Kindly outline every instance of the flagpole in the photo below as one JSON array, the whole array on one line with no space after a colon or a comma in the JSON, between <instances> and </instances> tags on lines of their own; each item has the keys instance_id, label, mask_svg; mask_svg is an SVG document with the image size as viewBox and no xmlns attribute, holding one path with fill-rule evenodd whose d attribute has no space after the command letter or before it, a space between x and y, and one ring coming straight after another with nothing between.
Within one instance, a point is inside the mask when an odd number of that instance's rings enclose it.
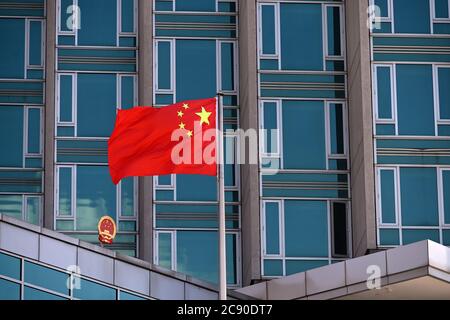
<instances>
[{"instance_id":1,"label":"flagpole","mask_svg":"<svg viewBox=\"0 0 450 320\"><path fill-rule=\"evenodd\" d=\"M217 177L218 181L219 219L219 300L227 300L227 281L226 258L226 242L225 197L224 174L224 147L223 124L223 93L217 93L218 125L219 129L218 136L218 161L217 165L218 173Z\"/></svg>"}]
</instances>

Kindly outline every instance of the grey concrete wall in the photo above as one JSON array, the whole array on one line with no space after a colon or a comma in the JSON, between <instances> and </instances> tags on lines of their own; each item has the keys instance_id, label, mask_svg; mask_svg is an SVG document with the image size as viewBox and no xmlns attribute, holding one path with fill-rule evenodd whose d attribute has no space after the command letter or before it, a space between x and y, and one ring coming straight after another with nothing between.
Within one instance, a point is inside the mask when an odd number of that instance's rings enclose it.
<instances>
[{"instance_id":1,"label":"grey concrete wall","mask_svg":"<svg viewBox=\"0 0 450 320\"><path fill-rule=\"evenodd\" d=\"M152 15L153 7L152 0L139 0L138 7L138 71L139 75L138 77L139 105L144 106L151 106L153 102L153 31L152 33L153 23ZM139 236L139 258L152 263L153 251L153 214L152 209L153 181L152 177L143 177L139 179Z\"/></svg>"},{"instance_id":2,"label":"grey concrete wall","mask_svg":"<svg viewBox=\"0 0 450 320\"><path fill-rule=\"evenodd\" d=\"M240 76L240 124L242 129L246 130L251 128L258 129L258 111L257 107L258 103L257 76L257 40L255 36L257 33L256 10L256 0L239 1L239 54ZM254 280L259 280L261 276L260 258L261 254L260 237L260 215L259 208L260 199L259 190L259 169L257 165L241 165L242 217L242 250L243 286L249 285ZM246 155L249 154L247 145Z\"/></svg>"},{"instance_id":3,"label":"grey concrete wall","mask_svg":"<svg viewBox=\"0 0 450 320\"><path fill-rule=\"evenodd\" d=\"M56 56L55 52L56 48L56 0L48 0L46 3L47 20L46 21L46 56L45 67L46 81L45 85L44 130L44 191L43 226L50 229L54 229L54 167L55 143L54 145L55 127L55 78Z\"/></svg>"},{"instance_id":4,"label":"grey concrete wall","mask_svg":"<svg viewBox=\"0 0 450 320\"><path fill-rule=\"evenodd\" d=\"M346 13L348 80L349 112L350 147L351 171L353 251L354 256L364 255L367 251L376 247L375 190L374 171L373 138L373 121L372 114L370 52L369 30L367 26L367 15L368 0L346 0Z\"/></svg>"}]
</instances>

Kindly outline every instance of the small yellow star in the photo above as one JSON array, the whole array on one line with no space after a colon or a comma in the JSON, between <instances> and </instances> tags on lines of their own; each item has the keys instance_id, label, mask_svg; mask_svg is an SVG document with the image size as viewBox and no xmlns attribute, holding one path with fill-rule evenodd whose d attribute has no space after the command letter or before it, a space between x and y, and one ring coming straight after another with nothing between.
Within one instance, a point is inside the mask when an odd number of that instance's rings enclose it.
<instances>
[{"instance_id":1,"label":"small yellow star","mask_svg":"<svg viewBox=\"0 0 450 320\"><path fill-rule=\"evenodd\" d=\"M184 115L185 114L181 111L178 111L178 117L183 117Z\"/></svg>"},{"instance_id":2,"label":"small yellow star","mask_svg":"<svg viewBox=\"0 0 450 320\"><path fill-rule=\"evenodd\" d=\"M187 133L188 137L192 137L193 136L193 132L192 131L188 131Z\"/></svg>"},{"instance_id":3,"label":"small yellow star","mask_svg":"<svg viewBox=\"0 0 450 320\"><path fill-rule=\"evenodd\" d=\"M209 118L212 113L213 112L207 112L203 106L202 108L202 112L200 113L196 113L201 119L200 125L201 124L205 123L209 125L210 124L209 119Z\"/></svg>"},{"instance_id":4,"label":"small yellow star","mask_svg":"<svg viewBox=\"0 0 450 320\"><path fill-rule=\"evenodd\" d=\"M181 122L179 125L180 130L181 129L185 129L185 124Z\"/></svg>"},{"instance_id":5,"label":"small yellow star","mask_svg":"<svg viewBox=\"0 0 450 320\"><path fill-rule=\"evenodd\" d=\"M189 105L187 104L183 104L183 108L186 110L189 109Z\"/></svg>"}]
</instances>

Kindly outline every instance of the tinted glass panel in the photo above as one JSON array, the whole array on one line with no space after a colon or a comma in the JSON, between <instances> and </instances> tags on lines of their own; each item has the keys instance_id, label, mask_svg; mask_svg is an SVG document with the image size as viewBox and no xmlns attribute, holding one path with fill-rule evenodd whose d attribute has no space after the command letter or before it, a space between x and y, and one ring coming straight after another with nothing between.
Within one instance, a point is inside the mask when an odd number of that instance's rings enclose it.
<instances>
[{"instance_id":1,"label":"tinted glass panel","mask_svg":"<svg viewBox=\"0 0 450 320\"><path fill-rule=\"evenodd\" d=\"M81 15L81 27L78 31L78 44L87 46L91 45L106 46L115 46L117 41L116 37L117 35L116 27L117 19L117 9L116 0L113 1L109 0L78 0L78 6L80 7Z\"/></svg>"},{"instance_id":2,"label":"tinted glass panel","mask_svg":"<svg viewBox=\"0 0 450 320\"><path fill-rule=\"evenodd\" d=\"M391 224L396 222L395 197L395 175L393 170L380 170L380 181L381 185L380 188L382 219L382 223Z\"/></svg>"},{"instance_id":3,"label":"tinted glass panel","mask_svg":"<svg viewBox=\"0 0 450 320\"><path fill-rule=\"evenodd\" d=\"M67 285L69 277L68 274L38 265L25 261L25 277L25 282L44 288L57 292L64 294L69 294L68 286Z\"/></svg>"},{"instance_id":4,"label":"tinted glass panel","mask_svg":"<svg viewBox=\"0 0 450 320\"><path fill-rule=\"evenodd\" d=\"M395 33L417 33L419 34L430 33L430 14L428 14L430 11L430 1L426 0L393 0L394 9Z\"/></svg>"},{"instance_id":5,"label":"tinted glass panel","mask_svg":"<svg viewBox=\"0 0 450 320\"><path fill-rule=\"evenodd\" d=\"M25 50L25 19L2 19L0 21L0 37L0 41L3 45L0 51L0 78L24 78Z\"/></svg>"},{"instance_id":6,"label":"tinted glass panel","mask_svg":"<svg viewBox=\"0 0 450 320\"><path fill-rule=\"evenodd\" d=\"M263 54L276 54L276 48L275 25L275 8L276 7L272 6L265 5L261 7L262 23L262 46Z\"/></svg>"},{"instance_id":7,"label":"tinted glass panel","mask_svg":"<svg viewBox=\"0 0 450 320\"><path fill-rule=\"evenodd\" d=\"M266 254L280 254L280 246L279 239L280 235L279 228L279 204L274 202L266 202L265 205L265 228L266 232L265 236L266 246Z\"/></svg>"},{"instance_id":8,"label":"tinted glass panel","mask_svg":"<svg viewBox=\"0 0 450 320\"><path fill-rule=\"evenodd\" d=\"M0 150L8 150L8 152L2 152L0 159L0 167L23 167L23 137L24 133L23 126L24 116L22 107L2 107L0 109Z\"/></svg>"}]
</instances>

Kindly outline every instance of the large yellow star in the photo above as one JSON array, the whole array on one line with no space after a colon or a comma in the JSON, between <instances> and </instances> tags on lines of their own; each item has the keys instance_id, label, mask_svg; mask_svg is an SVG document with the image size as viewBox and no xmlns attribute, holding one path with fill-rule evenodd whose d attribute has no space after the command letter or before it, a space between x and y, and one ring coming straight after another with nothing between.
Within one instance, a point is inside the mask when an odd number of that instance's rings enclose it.
<instances>
[{"instance_id":1,"label":"large yellow star","mask_svg":"<svg viewBox=\"0 0 450 320\"><path fill-rule=\"evenodd\" d=\"M181 129L185 129L185 125L182 121L179 125L180 130Z\"/></svg>"},{"instance_id":2,"label":"large yellow star","mask_svg":"<svg viewBox=\"0 0 450 320\"><path fill-rule=\"evenodd\" d=\"M209 119L209 118L212 113L213 112L207 112L203 106L202 108L202 112L200 113L195 113L200 117L201 121L200 125L201 124L205 123L209 125L210 124Z\"/></svg>"},{"instance_id":3,"label":"large yellow star","mask_svg":"<svg viewBox=\"0 0 450 320\"><path fill-rule=\"evenodd\" d=\"M185 110L189 109L189 105L187 104L183 104L183 106L182 106Z\"/></svg>"}]
</instances>

